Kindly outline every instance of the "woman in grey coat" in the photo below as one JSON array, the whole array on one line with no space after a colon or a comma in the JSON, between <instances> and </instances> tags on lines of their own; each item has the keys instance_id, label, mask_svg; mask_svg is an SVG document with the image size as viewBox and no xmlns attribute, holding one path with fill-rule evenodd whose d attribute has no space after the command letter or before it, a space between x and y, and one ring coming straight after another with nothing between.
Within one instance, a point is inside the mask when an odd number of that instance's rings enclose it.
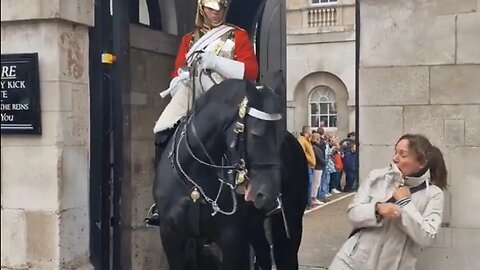
<instances>
[{"instance_id":1,"label":"woman in grey coat","mask_svg":"<svg viewBox=\"0 0 480 270\"><path fill-rule=\"evenodd\" d=\"M355 232L344 244L337 254L329 268L331 270L410 270L414 269L420 249L432 244L437 234L442 221L443 205L443 191L447 184L447 173L445 163L441 151L430 143L428 139L421 135L407 134L400 138L396 144L392 165L386 168L371 171L366 179L361 184L358 191L348 209L348 216L353 225Z\"/></svg>"}]
</instances>

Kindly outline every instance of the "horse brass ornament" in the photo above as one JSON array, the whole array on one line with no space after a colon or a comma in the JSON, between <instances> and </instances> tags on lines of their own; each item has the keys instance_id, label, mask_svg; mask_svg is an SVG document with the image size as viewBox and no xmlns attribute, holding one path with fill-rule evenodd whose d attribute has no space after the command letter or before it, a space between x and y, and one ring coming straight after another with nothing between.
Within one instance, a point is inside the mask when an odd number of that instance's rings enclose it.
<instances>
[{"instance_id":1,"label":"horse brass ornament","mask_svg":"<svg viewBox=\"0 0 480 270\"><path fill-rule=\"evenodd\" d=\"M242 101L239 106L239 116L242 120L245 116L247 111L247 106L249 101L247 97L245 97Z\"/></svg>"},{"instance_id":2,"label":"horse brass ornament","mask_svg":"<svg viewBox=\"0 0 480 270\"><path fill-rule=\"evenodd\" d=\"M192 200L193 200L194 203L196 203L196 202L200 197L200 193L197 188L194 188L194 189L191 193L190 195Z\"/></svg>"},{"instance_id":3,"label":"horse brass ornament","mask_svg":"<svg viewBox=\"0 0 480 270\"><path fill-rule=\"evenodd\" d=\"M246 178L247 172L246 170L239 170L237 174L237 178L236 183L238 185L240 185L244 183Z\"/></svg>"},{"instance_id":4,"label":"horse brass ornament","mask_svg":"<svg viewBox=\"0 0 480 270\"><path fill-rule=\"evenodd\" d=\"M237 170L236 179L236 185L240 185L244 183L247 178L248 180L248 175L247 177L248 171L245 166L245 162L244 159L240 159Z\"/></svg>"},{"instance_id":5,"label":"horse brass ornament","mask_svg":"<svg viewBox=\"0 0 480 270\"><path fill-rule=\"evenodd\" d=\"M236 122L235 129L234 127L234 132L237 134L244 132L244 124L240 123L241 122Z\"/></svg>"},{"instance_id":6,"label":"horse brass ornament","mask_svg":"<svg viewBox=\"0 0 480 270\"><path fill-rule=\"evenodd\" d=\"M239 110L238 112L239 118L243 120L247 112L247 106L249 101L247 97L244 97L244 98L240 104L239 106ZM234 132L237 134L244 132L244 124L238 121L237 120L234 130Z\"/></svg>"}]
</instances>

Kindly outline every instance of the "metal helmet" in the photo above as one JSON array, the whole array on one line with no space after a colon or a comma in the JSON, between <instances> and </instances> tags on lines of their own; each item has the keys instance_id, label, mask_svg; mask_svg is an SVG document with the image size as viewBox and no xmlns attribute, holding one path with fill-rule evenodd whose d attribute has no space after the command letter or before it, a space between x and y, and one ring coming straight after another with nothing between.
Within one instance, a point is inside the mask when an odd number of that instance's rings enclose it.
<instances>
[{"instance_id":1,"label":"metal helmet","mask_svg":"<svg viewBox=\"0 0 480 270\"><path fill-rule=\"evenodd\" d=\"M219 10L222 8L226 8L228 5L228 0L198 0L198 6L202 6L210 8L218 11Z\"/></svg>"},{"instance_id":2,"label":"metal helmet","mask_svg":"<svg viewBox=\"0 0 480 270\"><path fill-rule=\"evenodd\" d=\"M207 22L206 22L202 8L207 7L218 11L222 8L227 9L228 5L228 0L198 0L197 8L196 17L195 23L197 27L205 27Z\"/></svg>"}]
</instances>

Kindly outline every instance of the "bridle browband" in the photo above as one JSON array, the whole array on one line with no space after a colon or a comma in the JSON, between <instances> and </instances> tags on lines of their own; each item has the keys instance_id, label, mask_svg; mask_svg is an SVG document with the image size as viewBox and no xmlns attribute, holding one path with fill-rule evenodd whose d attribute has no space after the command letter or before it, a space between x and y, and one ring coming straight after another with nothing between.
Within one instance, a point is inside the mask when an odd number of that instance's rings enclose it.
<instances>
[{"instance_id":1,"label":"bridle browband","mask_svg":"<svg viewBox=\"0 0 480 270\"><path fill-rule=\"evenodd\" d=\"M212 216L219 212L226 215L231 215L235 213L237 205L235 191L238 186L244 184L248 177L248 169L267 169L276 168L280 165L273 163L258 163L249 164L247 169L245 132L246 128L246 115L264 121L276 121L282 119L281 114L273 113L267 113L248 106L249 99L245 96L239 106L237 117L233 129L235 135L233 140L227 146L236 153L231 161L225 158L222 160L228 164L219 165L214 162L201 140L196 129L194 119L195 114L193 113L183 122L183 128L178 141L176 140L178 128L175 132L171 151L169 153L173 168L178 170L183 177L192 185L191 198L195 202L202 197L211 205L213 211ZM210 198L199 184L186 173L181 164L179 158L179 149L183 140L185 140L185 146L190 156L197 162L203 165L217 170L218 179L220 186L215 199ZM223 185L228 186L232 194L233 206L231 211L224 211L218 206L217 201L221 193ZM203 155L209 160L207 161L201 159L192 149L189 142L188 133L188 129L197 142ZM230 181L222 179L225 175L225 170L227 170L227 174Z\"/></svg>"}]
</instances>

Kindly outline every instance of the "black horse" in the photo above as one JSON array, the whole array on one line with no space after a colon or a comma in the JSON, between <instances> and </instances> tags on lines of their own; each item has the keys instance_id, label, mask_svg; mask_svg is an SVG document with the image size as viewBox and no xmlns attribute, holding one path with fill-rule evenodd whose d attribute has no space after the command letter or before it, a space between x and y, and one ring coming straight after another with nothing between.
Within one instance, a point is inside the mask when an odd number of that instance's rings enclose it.
<instances>
[{"instance_id":1,"label":"black horse","mask_svg":"<svg viewBox=\"0 0 480 270\"><path fill-rule=\"evenodd\" d=\"M252 220L249 233L251 246L255 249L256 269L270 270L272 265L270 253L273 254L277 270L294 270L298 269L298 258L297 256L302 237L303 223L303 215L308 202L308 187L309 183L308 176L308 164L303 150L297 139L290 133L284 129L279 133L281 148L280 158L281 164L281 193L282 211L275 214L270 215L264 211L253 209L250 214ZM264 80L272 82L271 89L279 89L285 84L282 72L264 73ZM270 236L267 244L266 235ZM269 249L272 245L273 250ZM265 226L263 226L266 219Z\"/></svg>"},{"instance_id":2,"label":"black horse","mask_svg":"<svg viewBox=\"0 0 480 270\"><path fill-rule=\"evenodd\" d=\"M214 86L206 93L195 101L191 114L179 126L158 163L153 191L161 222L160 230L163 246L171 270L200 269L249 269L249 229L253 208L248 201L252 201L256 209L267 212L275 208L281 187L280 180L281 126L279 120L281 105L280 98L267 88L257 89L252 83L242 80L227 80ZM205 246L216 246L220 250L216 267L203 254ZM237 193L244 193L243 197Z\"/></svg>"},{"instance_id":3,"label":"black horse","mask_svg":"<svg viewBox=\"0 0 480 270\"><path fill-rule=\"evenodd\" d=\"M249 228L250 243L254 249L256 258L256 269L269 270L272 268L270 243L273 247L273 256L275 261L276 269L281 270L294 270L298 269L298 258L297 256L302 237L303 219L304 212L308 202L308 167L305 155L300 145L297 140L291 133L285 132L283 136L281 148L281 194L283 206L283 211L270 216L266 216L265 212L257 209L252 209L250 214L252 221ZM266 226L263 225L266 218L268 221Z\"/></svg>"}]
</instances>

